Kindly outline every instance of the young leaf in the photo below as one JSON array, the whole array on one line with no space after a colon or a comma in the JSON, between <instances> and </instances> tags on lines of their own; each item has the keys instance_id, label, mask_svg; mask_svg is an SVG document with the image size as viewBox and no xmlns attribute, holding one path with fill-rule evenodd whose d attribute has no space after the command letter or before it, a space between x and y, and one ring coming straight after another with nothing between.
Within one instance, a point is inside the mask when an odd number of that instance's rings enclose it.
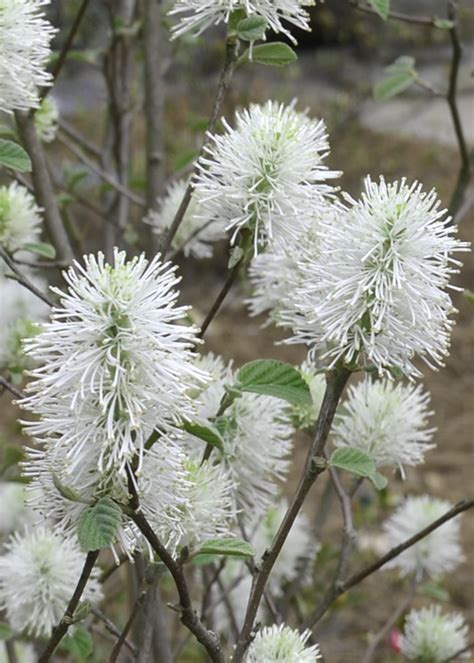
<instances>
[{"instance_id":1,"label":"young leaf","mask_svg":"<svg viewBox=\"0 0 474 663\"><path fill-rule=\"evenodd\" d=\"M183 430L192 435L221 450L223 450L223 441L218 431L213 429L213 428L196 423L187 422L183 422L182 425Z\"/></svg>"},{"instance_id":2,"label":"young leaf","mask_svg":"<svg viewBox=\"0 0 474 663\"><path fill-rule=\"evenodd\" d=\"M36 254L48 259L54 259L56 256L56 250L51 244L43 242L36 242L32 243L26 243L22 248Z\"/></svg>"},{"instance_id":3,"label":"young leaf","mask_svg":"<svg viewBox=\"0 0 474 663\"><path fill-rule=\"evenodd\" d=\"M348 471L360 477L372 477L376 472L375 465L372 459L368 455L356 448L344 447L346 448L339 448L334 451L329 461L329 465L340 469Z\"/></svg>"},{"instance_id":4,"label":"young leaf","mask_svg":"<svg viewBox=\"0 0 474 663\"><path fill-rule=\"evenodd\" d=\"M450 600L450 596L447 590L433 582L429 582L420 586L418 591L421 595L429 597L438 601L446 602Z\"/></svg>"},{"instance_id":5,"label":"young leaf","mask_svg":"<svg viewBox=\"0 0 474 663\"><path fill-rule=\"evenodd\" d=\"M375 474L369 475L369 480L373 483L374 487L378 490L382 490L387 486L388 482L387 478L383 475L377 472L373 473Z\"/></svg>"},{"instance_id":6,"label":"young leaf","mask_svg":"<svg viewBox=\"0 0 474 663\"><path fill-rule=\"evenodd\" d=\"M237 33L239 38L245 41L253 42L263 37L267 28L267 22L265 18L257 15L242 19L237 25Z\"/></svg>"},{"instance_id":7,"label":"young leaf","mask_svg":"<svg viewBox=\"0 0 474 663\"><path fill-rule=\"evenodd\" d=\"M375 85L373 90L373 94L376 101L382 101L390 99L403 91L412 85L416 81L415 61L412 57L406 56L401 56L386 69L386 77Z\"/></svg>"},{"instance_id":8,"label":"young leaf","mask_svg":"<svg viewBox=\"0 0 474 663\"><path fill-rule=\"evenodd\" d=\"M372 7L383 20L387 20L390 10L390 0L369 0Z\"/></svg>"},{"instance_id":9,"label":"young leaf","mask_svg":"<svg viewBox=\"0 0 474 663\"><path fill-rule=\"evenodd\" d=\"M11 628L8 624L4 622L0 622L0 641L4 641L10 639L14 634L13 630Z\"/></svg>"},{"instance_id":10,"label":"young leaf","mask_svg":"<svg viewBox=\"0 0 474 663\"><path fill-rule=\"evenodd\" d=\"M56 489L61 495L61 496L70 501L89 504L89 503L82 498L78 493L71 488L63 484L55 473L53 471L52 476L53 483Z\"/></svg>"},{"instance_id":11,"label":"young leaf","mask_svg":"<svg viewBox=\"0 0 474 663\"><path fill-rule=\"evenodd\" d=\"M453 28L455 23L451 20L439 18L435 17L434 22L434 26L440 29L449 30Z\"/></svg>"},{"instance_id":12,"label":"young leaf","mask_svg":"<svg viewBox=\"0 0 474 663\"><path fill-rule=\"evenodd\" d=\"M238 557L244 558L254 556L255 552L252 546L244 540L231 538L227 539L216 539L205 541L201 546L198 551L193 554L193 556L204 554L205 555L220 555Z\"/></svg>"},{"instance_id":13,"label":"young leaf","mask_svg":"<svg viewBox=\"0 0 474 663\"><path fill-rule=\"evenodd\" d=\"M83 627L79 626L75 628L73 633L64 637L61 644L61 648L65 650L74 656L83 659L88 658L92 653L94 648L92 638L88 631Z\"/></svg>"},{"instance_id":14,"label":"young leaf","mask_svg":"<svg viewBox=\"0 0 474 663\"><path fill-rule=\"evenodd\" d=\"M116 533L121 521L122 512L119 506L113 500L108 497L103 497L92 507L85 510L80 517L78 525L78 536L80 544L85 552L103 549L114 543Z\"/></svg>"},{"instance_id":15,"label":"young leaf","mask_svg":"<svg viewBox=\"0 0 474 663\"><path fill-rule=\"evenodd\" d=\"M244 365L239 371L237 377L239 386L242 391L268 395L285 400L294 405L310 405L312 402L310 390L298 370L289 364L275 360L255 360Z\"/></svg>"},{"instance_id":16,"label":"young leaf","mask_svg":"<svg viewBox=\"0 0 474 663\"><path fill-rule=\"evenodd\" d=\"M465 290L463 294L464 298L468 301L467 302L473 306L474 306L474 292L473 292L469 290Z\"/></svg>"},{"instance_id":17,"label":"young leaf","mask_svg":"<svg viewBox=\"0 0 474 663\"><path fill-rule=\"evenodd\" d=\"M250 60L261 64L273 66L285 66L297 60L297 54L288 45L282 42L273 42L275 43L261 44L254 46L251 52L248 50L244 52L239 61L246 61Z\"/></svg>"},{"instance_id":18,"label":"young leaf","mask_svg":"<svg viewBox=\"0 0 474 663\"><path fill-rule=\"evenodd\" d=\"M20 172L30 172L32 167L30 159L28 155L22 147L14 142L9 140L0 139L0 166L4 166Z\"/></svg>"}]
</instances>

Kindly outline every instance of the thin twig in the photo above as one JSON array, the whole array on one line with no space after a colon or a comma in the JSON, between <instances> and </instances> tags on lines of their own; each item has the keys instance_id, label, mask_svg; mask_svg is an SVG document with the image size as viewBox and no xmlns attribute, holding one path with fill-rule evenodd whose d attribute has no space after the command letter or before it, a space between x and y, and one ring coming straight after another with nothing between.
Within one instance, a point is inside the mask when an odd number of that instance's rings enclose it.
<instances>
[{"instance_id":1,"label":"thin twig","mask_svg":"<svg viewBox=\"0 0 474 663\"><path fill-rule=\"evenodd\" d=\"M435 18L427 16L413 15L392 11L390 11L387 18L404 22L431 27L436 27ZM358 0L349 0L349 4L357 10L369 14L377 16L380 14L372 7L368 5L359 3Z\"/></svg>"},{"instance_id":2,"label":"thin twig","mask_svg":"<svg viewBox=\"0 0 474 663\"><path fill-rule=\"evenodd\" d=\"M97 607L93 606L91 609L91 613L100 621L104 624L106 630L117 638L120 638L121 632L115 624ZM137 654L137 648L125 637L124 644L132 653L135 657Z\"/></svg>"},{"instance_id":3,"label":"thin twig","mask_svg":"<svg viewBox=\"0 0 474 663\"><path fill-rule=\"evenodd\" d=\"M340 480L338 473L335 469L330 467L329 472L338 498L340 503L343 520L343 536L340 554L335 577L332 585L336 587L346 575L350 556L354 547L356 535L353 524L352 503L352 496L346 492Z\"/></svg>"},{"instance_id":4,"label":"thin twig","mask_svg":"<svg viewBox=\"0 0 474 663\"><path fill-rule=\"evenodd\" d=\"M197 172L197 164L215 128L227 90L230 84L238 58L238 40L231 39L227 39L224 65L219 80L216 97L203 143L196 161L196 165L194 169L182 201L177 211L174 219L164 239L162 250L163 256L167 253L171 245L173 239L183 219L192 197L193 186L192 182L194 174Z\"/></svg>"},{"instance_id":5,"label":"thin twig","mask_svg":"<svg viewBox=\"0 0 474 663\"><path fill-rule=\"evenodd\" d=\"M38 203L43 209L46 229L52 243L55 247L59 262L64 266L70 264L74 258L73 250L61 216L48 170L45 152L36 132L34 117L28 113L16 111L15 116L21 140L31 160L32 166L32 177L36 199Z\"/></svg>"},{"instance_id":6,"label":"thin twig","mask_svg":"<svg viewBox=\"0 0 474 663\"><path fill-rule=\"evenodd\" d=\"M21 399L25 398L26 396L23 392L9 382L2 376L0 376L0 384L3 388L3 389L8 391L18 398Z\"/></svg>"},{"instance_id":7,"label":"thin twig","mask_svg":"<svg viewBox=\"0 0 474 663\"><path fill-rule=\"evenodd\" d=\"M323 453L338 403L350 375L350 371L342 367L328 373L326 389L323 401L316 425L315 434L306 459L305 468L294 496L290 505L270 548L264 554L261 567L254 580L243 626L238 640L233 658L233 663L241 663L251 639L251 635L258 609L268 578L309 490L325 468L325 463L318 461Z\"/></svg>"},{"instance_id":8,"label":"thin twig","mask_svg":"<svg viewBox=\"0 0 474 663\"><path fill-rule=\"evenodd\" d=\"M406 611L410 606L416 594L417 582L415 577L410 585L410 589L407 595L403 597L399 604L389 617L382 627L371 640L366 651L361 663L372 663L373 659L380 644L383 643L398 620Z\"/></svg>"},{"instance_id":9,"label":"thin twig","mask_svg":"<svg viewBox=\"0 0 474 663\"><path fill-rule=\"evenodd\" d=\"M80 577L74 592L64 615L62 619L55 628L45 648L37 663L47 663L50 659L62 639L66 634L68 630L75 611L78 605L99 555L99 551L92 551L87 554L83 569Z\"/></svg>"},{"instance_id":10,"label":"thin twig","mask_svg":"<svg viewBox=\"0 0 474 663\"><path fill-rule=\"evenodd\" d=\"M134 603L129 617L121 633L120 632L116 643L112 651L109 659L109 663L115 663L117 660L123 646L126 644L128 635L145 601L151 585L148 582L144 581L143 585ZM140 650L142 647L143 643L140 643Z\"/></svg>"},{"instance_id":11,"label":"thin twig","mask_svg":"<svg viewBox=\"0 0 474 663\"><path fill-rule=\"evenodd\" d=\"M222 288L202 324L198 336L202 339L205 335L207 330L214 318L217 314L227 295L231 289L236 279L241 267L240 262L231 269L225 282Z\"/></svg>"},{"instance_id":12,"label":"thin twig","mask_svg":"<svg viewBox=\"0 0 474 663\"><path fill-rule=\"evenodd\" d=\"M226 663L221 647L219 639L214 633L206 629L193 607L187 581L181 564L175 560L158 538L143 513L139 511L140 507L134 481L129 473L129 488L131 499L126 511L143 534L158 557L168 569L173 577L180 601L179 605L181 622L194 634L196 638L206 650L213 663Z\"/></svg>"},{"instance_id":13,"label":"thin twig","mask_svg":"<svg viewBox=\"0 0 474 663\"><path fill-rule=\"evenodd\" d=\"M83 148L96 158L101 158L101 152L98 146L94 143L90 141L79 132L76 128L71 125L61 117L58 118L58 123L60 130L64 132L68 137L75 141Z\"/></svg>"},{"instance_id":14,"label":"thin twig","mask_svg":"<svg viewBox=\"0 0 474 663\"><path fill-rule=\"evenodd\" d=\"M454 1L450 1L448 8L448 18L453 22L453 26L449 31L452 48L452 55L448 91L446 99L449 106L460 155L461 163L456 184L451 199L449 207L449 214L454 218L457 212L462 205L466 189L471 177L471 166L469 153L465 137L457 101L458 76L462 57L462 48L459 36L457 21L457 5Z\"/></svg>"},{"instance_id":15,"label":"thin twig","mask_svg":"<svg viewBox=\"0 0 474 663\"><path fill-rule=\"evenodd\" d=\"M465 500L458 503L442 516L416 534L392 549L371 564L354 574L334 588L333 592L325 597L325 602L318 606L316 610L309 616L305 624L305 628L312 628L322 617L337 598L345 593L350 589L361 582L367 577L373 574L387 563L415 544L445 523L463 512L474 507L474 500Z\"/></svg>"},{"instance_id":16,"label":"thin twig","mask_svg":"<svg viewBox=\"0 0 474 663\"><path fill-rule=\"evenodd\" d=\"M53 80L55 83L60 74L67 57L86 11L90 0L83 0L83 1L74 20L58 58L52 72ZM44 99L48 94L51 87L45 87L42 93L42 99Z\"/></svg>"},{"instance_id":17,"label":"thin twig","mask_svg":"<svg viewBox=\"0 0 474 663\"><path fill-rule=\"evenodd\" d=\"M0 257L4 260L8 267L12 270L13 274L12 276L7 276L8 278L12 278L35 295L50 307L53 307L53 302L26 277L22 273L18 268L13 260L2 246L0 244Z\"/></svg>"}]
</instances>

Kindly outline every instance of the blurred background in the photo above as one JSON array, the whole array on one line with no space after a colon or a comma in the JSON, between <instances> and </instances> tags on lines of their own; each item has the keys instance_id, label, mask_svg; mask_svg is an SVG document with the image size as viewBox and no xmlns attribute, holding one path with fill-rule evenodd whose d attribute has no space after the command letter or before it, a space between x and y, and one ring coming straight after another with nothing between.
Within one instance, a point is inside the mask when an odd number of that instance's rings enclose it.
<instances>
[{"instance_id":1,"label":"blurred background","mask_svg":"<svg viewBox=\"0 0 474 663\"><path fill-rule=\"evenodd\" d=\"M312 9L312 33L296 33L298 61L288 67L276 68L253 63L238 68L222 112L231 122L234 109L270 99L288 103L297 98L297 108L326 121L330 137L329 168L344 171L339 186L358 197L364 176L417 179L428 189L435 186L444 205L451 206L460 166L460 156L449 108L444 96L449 80L452 51L450 30L392 20L384 21L372 13L361 11L345 0L327 0ZM47 148L62 210L72 227L77 251L97 250L108 241L108 221L95 212L89 201L107 194L107 184L67 146L75 129L94 146L105 164L111 153L107 116L118 112L127 126L128 187L142 196L145 191L145 129L143 105L143 53L129 45L141 25L133 20L111 26L111 15L128 2L93 1L52 95L58 104L63 127L60 138ZM425 368L425 387L431 392L437 448L427 454L427 462L418 470L411 468L405 481L397 478L379 495L367 487L356 500L356 522L369 543L358 557L372 559L376 538L370 537L401 495L428 493L454 502L472 494L473 477L474 309L461 294L455 292L456 320L447 367L437 373ZM207 122L224 53L223 31L216 29L197 39L187 37L169 43L166 26L162 45L164 165L167 179L187 173L200 147ZM381 572L344 598L319 626L318 639L324 642L325 660L336 663L360 661L368 631L379 629L394 607L399 586L395 573ZM243 280L234 287L209 331L203 350L214 350L238 365L254 358L281 358L298 364L306 355L303 347L274 345L283 335L270 325L262 329L263 319L249 317L244 301L249 286ZM209 260L178 259L183 277L182 300L193 305L196 322L202 320L226 278L228 255L224 242ZM464 50L458 78L458 104L471 156L474 148L474 6L471 0L459 3L459 31ZM473 580L474 521L469 514L463 516L463 539L467 562L432 593L463 612L474 629ZM402 55L414 58L418 80L402 93L382 100L374 100L374 86L387 78L386 68ZM140 207L131 203L119 240L131 253L150 249L150 238ZM330 574L340 528L338 508L317 532L323 545L317 584ZM106 68L114 31L122 38L125 97L111 109L109 92L116 72ZM392 10L422 16L448 17L446 0L392 0ZM52 23L61 29L53 47L59 51L80 2L53 0L49 11ZM7 444L19 439L18 411L5 396L0 402L0 435ZM460 239L474 241L474 184L469 185L458 213ZM468 254L456 284L474 291L474 263ZM316 485L304 509L315 520L322 486ZM296 444L294 478L298 475L308 442L302 437ZM388 662L392 654L386 649L378 660ZM198 661L193 652L182 660Z\"/></svg>"}]
</instances>

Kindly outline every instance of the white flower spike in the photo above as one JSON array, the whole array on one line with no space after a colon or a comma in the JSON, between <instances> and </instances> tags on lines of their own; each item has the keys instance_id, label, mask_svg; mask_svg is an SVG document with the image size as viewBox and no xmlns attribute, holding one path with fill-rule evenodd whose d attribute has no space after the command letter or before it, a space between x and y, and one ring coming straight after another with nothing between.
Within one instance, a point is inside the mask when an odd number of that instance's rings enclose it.
<instances>
[{"instance_id":1,"label":"white flower spike","mask_svg":"<svg viewBox=\"0 0 474 663\"><path fill-rule=\"evenodd\" d=\"M439 606L432 605L418 610L412 610L407 617L403 635L401 639L401 651L408 659L425 663L444 663L467 646L468 627L465 623L462 614L458 613L443 614ZM469 658L468 653L464 653L464 657Z\"/></svg>"},{"instance_id":2,"label":"white flower spike","mask_svg":"<svg viewBox=\"0 0 474 663\"><path fill-rule=\"evenodd\" d=\"M364 381L349 388L348 396L336 418L332 433L336 446L357 448L366 453L372 458L377 467L398 467L403 474L403 466L413 466L423 462L425 452L436 445L430 444L435 429L427 427L427 418L433 414L428 408L430 397L420 386L407 385L386 380L373 380L367 377Z\"/></svg>"},{"instance_id":3,"label":"white flower spike","mask_svg":"<svg viewBox=\"0 0 474 663\"><path fill-rule=\"evenodd\" d=\"M9 623L15 631L28 633L36 637L48 637L62 618L71 596L71 588L76 586L84 564L85 556L73 540L61 538L44 527L14 534L5 546L6 552L0 558L0 607L5 611ZM97 603L103 595L98 581L98 572L95 568L81 598Z\"/></svg>"},{"instance_id":4,"label":"white flower spike","mask_svg":"<svg viewBox=\"0 0 474 663\"><path fill-rule=\"evenodd\" d=\"M451 571L459 565L464 559L460 544L460 521L458 517L449 520L402 553L386 565L386 568L398 568L401 574L405 576L415 574L419 578L426 576L435 578ZM447 512L452 506L449 502L429 496L408 497L390 518L384 524L388 547L391 548L400 544L431 524Z\"/></svg>"},{"instance_id":5,"label":"white flower spike","mask_svg":"<svg viewBox=\"0 0 474 663\"><path fill-rule=\"evenodd\" d=\"M20 249L26 244L38 241L41 230L42 216L41 218L42 209L37 206L34 198L24 186L13 182L8 186L0 186L0 242L8 252L14 252Z\"/></svg>"},{"instance_id":6,"label":"white flower spike","mask_svg":"<svg viewBox=\"0 0 474 663\"><path fill-rule=\"evenodd\" d=\"M56 31L46 19L41 7L48 4L50 0L0 0L0 111L11 112L15 110L28 110L39 106L38 88L52 83L51 75L44 68L51 53L50 43Z\"/></svg>"},{"instance_id":7,"label":"white flower spike","mask_svg":"<svg viewBox=\"0 0 474 663\"><path fill-rule=\"evenodd\" d=\"M302 30L309 30L309 15L304 8L315 5L315 0L175 0L174 6L168 14L173 15L184 15L173 29L173 33L175 37L179 36L189 31L200 34L210 26L228 22L232 13L242 9L248 17L256 15L264 18L271 29L275 32L284 34L294 42L295 40L291 33L285 26L285 22Z\"/></svg>"},{"instance_id":8,"label":"white flower spike","mask_svg":"<svg viewBox=\"0 0 474 663\"><path fill-rule=\"evenodd\" d=\"M226 230L231 230L233 240L242 228L250 229L254 233L255 253L268 243L283 246L304 229L306 219L324 205L323 196L331 193L332 189L325 181L340 174L328 170L323 161L330 150L324 122L311 119L305 113L297 112L292 104L288 106L270 101L263 105L253 105L247 110L237 112L235 130L224 120L225 132L221 135L213 135L206 148L206 153L198 163L199 172L195 180L195 194L206 217L220 219Z\"/></svg>"},{"instance_id":9,"label":"white flower spike","mask_svg":"<svg viewBox=\"0 0 474 663\"><path fill-rule=\"evenodd\" d=\"M42 332L26 344L27 353L42 365L31 373L34 378L27 389L29 395L21 405L40 417L39 421L27 423L28 430L40 443L59 437L68 444L71 462L78 461L91 445L100 445L99 470L108 473L112 468L124 474L126 464L137 458L139 474L145 444L153 429L173 430L183 416L192 416L193 404L187 394L190 384L206 378L205 374L192 365L192 347L197 342L196 327L177 324L188 308L175 306L179 292L174 288L179 281L169 263L162 264L157 256L150 264L143 256L127 261L124 253L116 250L113 265L106 264L103 254L86 256L84 268L77 263L65 275L69 287L66 293L56 290L61 298L61 306L53 310L51 322L44 325ZM65 437L65 428L70 430L70 438Z\"/></svg>"},{"instance_id":10,"label":"white flower spike","mask_svg":"<svg viewBox=\"0 0 474 663\"><path fill-rule=\"evenodd\" d=\"M321 221L320 250L313 260L306 260L302 266L305 278L289 299L298 301L298 315L294 315L293 328L299 341L307 343L332 365L341 360L348 364L373 365L381 375L395 368L410 378L422 375L412 361L418 355L432 368L442 365L444 356L448 353L452 323L449 316L454 310L447 291L451 275L457 272L460 264L451 256L455 252L468 250L468 244L453 238L456 230L451 226L434 191L425 194L417 181L409 186L405 180L389 184L382 178L376 183L368 177L365 182L365 192L359 202L349 199L351 206L344 217L336 221L330 217Z\"/></svg>"},{"instance_id":11,"label":"white flower spike","mask_svg":"<svg viewBox=\"0 0 474 663\"><path fill-rule=\"evenodd\" d=\"M320 649L318 645L307 646L307 642L311 634L309 630L302 633L283 624L277 626L265 627L258 633L250 646L246 660L246 663L314 663L321 659Z\"/></svg>"}]
</instances>

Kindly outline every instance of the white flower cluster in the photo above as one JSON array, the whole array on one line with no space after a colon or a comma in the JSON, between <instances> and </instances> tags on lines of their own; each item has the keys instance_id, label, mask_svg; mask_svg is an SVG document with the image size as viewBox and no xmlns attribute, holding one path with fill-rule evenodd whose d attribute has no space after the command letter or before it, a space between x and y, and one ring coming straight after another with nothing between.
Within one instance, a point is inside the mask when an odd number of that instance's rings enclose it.
<instances>
[{"instance_id":1,"label":"white flower cluster","mask_svg":"<svg viewBox=\"0 0 474 663\"><path fill-rule=\"evenodd\" d=\"M0 541L3 535L8 535L16 529L21 529L23 526L32 524L34 520L34 515L27 505L27 492L24 484L12 481L0 481Z\"/></svg>"},{"instance_id":2,"label":"white flower cluster","mask_svg":"<svg viewBox=\"0 0 474 663\"><path fill-rule=\"evenodd\" d=\"M228 23L233 12L244 11L248 17L256 15L264 18L271 30L284 34L294 41L293 37L282 21L304 30L309 30L309 16L304 7L315 5L315 0L175 0L174 6L169 13L173 15L185 14L173 29L174 36L179 36L189 31L201 33L209 27L223 22Z\"/></svg>"},{"instance_id":3,"label":"white flower cluster","mask_svg":"<svg viewBox=\"0 0 474 663\"><path fill-rule=\"evenodd\" d=\"M49 4L49 0L0 0L0 110L8 112L15 110L27 110L39 106L38 87L51 84L51 75L45 71L45 65L51 53L50 42L56 31L45 18L40 6Z\"/></svg>"},{"instance_id":4,"label":"white flower cluster","mask_svg":"<svg viewBox=\"0 0 474 663\"><path fill-rule=\"evenodd\" d=\"M301 273L300 283L287 293L288 311L286 318L293 328L297 341L306 343L332 366L341 360L350 365L374 365L380 374L394 368L409 376L419 376L420 372L413 363L414 356L419 356L432 368L441 364L448 351L452 322L448 316L454 309L446 291L451 275L456 272L460 263L450 257L453 252L468 250L468 245L454 238L455 229L450 224L433 190L426 195L418 183L408 185L405 180L388 185L382 177L378 183L366 178L365 191L360 202L349 199L350 205L341 216L341 211L321 217L319 231L319 251L311 256L303 246L304 258L298 266Z\"/></svg>"},{"instance_id":5,"label":"white flower cluster","mask_svg":"<svg viewBox=\"0 0 474 663\"><path fill-rule=\"evenodd\" d=\"M41 229L41 217L42 209L37 206L34 198L24 186L13 182L8 186L0 186L0 244L9 252L14 252L22 248L25 244L38 241Z\"/></svg>"},{"instance_id":6,"label":"white flower cluster","mask_svg":"<svg viewBox=\"0 0 474 663\"><path fill-rule=\"evenodd\" d=\"M5 552L0 557L0 608L5 611L9 623L16 632L25 632L36 637L49 637L53 629L62 618L71 596L71 587L75 587L81 574L85 558L77 543L67 538L62 538L45 528L26 530L23 534L15 533L5 545ZM94 569L83 594L83 599L95 604L103 597L98 580L98 571Z\"/></svg>"},{"instance_id":7,"label":"white flower cluster","mask_svg":"<svg viewBox=\"0 0 474 663\"><path fill-rule=\"evenodd\" d=\"M222 225L216 219L203 217L200 213L200 207L196 200L193 196L175 235L172 241L172 246L175 251L182 251L185 257L192 256L196 258L208 258L212 256L212 244L226 237ZM151 210L143 221L152 226L153 232L159 234L167 231L172 224L186 191L188 184L185 180L179 180L169 186L165 196L158 200L159 207L157 211Z\"/></svg>"},{"instance_id":8,"label":"white flower cluster","mask_svg":"<svg viewBox=\"0 0 474 663\"><path fill-rule=\"evenodd\" d=\"M434 446L430 442L435 429L426 428L427 418L434 413L428 411L429 395L419 386L396 384L387 380L374 380L367 378L362 382L349 388L348 396L336 418L332 432L336 446L357 448L369 455L373 460L377 467L398 467L402 473L404 465L413 466L423 462L425 452Z\"/></svg>"},{"instance_id":9,"label":"white flower cluster","mask_svg":"<svg viewBox=\"0 0 474 663\"><path fill-rule=\"evenodd\" d=\"M467 645L468 628L462 615L458 613L443 614L438 606L434 605L416 610L412 610L407 617L403 635L401 639L401 651L408 659L425 663L444 663L463 650Z\"/></svg>"},{"instance_id":10,"label":"white flower cluster","mask_svg":"<svg viewBox=\"0 0 474 663\"><path fill-rule=\"evenodd\" d=\"M460 544L460 523L459 518L452 518L440 526L388 563L385 568L398 568L403 575L415 575L420 578L425 576L436 577L449 572L456 568L463 559L462 550ZM428 496L408 497L384 525L384 530L387 536L387 543L389 548L395 547L416 534L423 529L445 514L452 506L449 502Z\"/></svg>"},{"instance_id":11,"label":"white flower cluster","mask_svg":"<svg viewBox=\"0 0 474 663\"><path fill-rule=\"evenodd\" d=\"M307 643L311 633L308 629L303 634L288 626L282 624L278 626L265 627L258 632L249 649L248 654L246 659L246 663L314 663L322 658L320 652L319 645L308 646Z\"/></svg>"},{"instance_id":12,"label":"white flower cluster","mask_svg":"<svg viewBox=\"0 0 474 663\"><path fill-rule=\"evenodd\" d=\"M332 189L325 181L341 174L328 170L323 161L329 150L329 145L324 122L311 119L306 113L297 112L292 103L289 107L269 100L265 105L253 105L247 110L236 113L236 127L232 128L224 119L225 134L211 136L211 141L206 147L206 153L198 163L199 172L194 182L195 194L205 217L219 219L226 229L232 231L233 241L242 229L250 229L254 234L255 254L268 243L283 246L302 231L302 219L306 219L323 204L323 196L331 193Z\"/></svg>"},{"instance_id":13,"label":"white flower cluster","mask_svg":"<svg viewBox=\"0 0 474 663\"><path fill-rule=\"evenodd\" d=\"M40 106L36 111L34 117L36 131L41 141L48 143L53 142L56 137L58 129L59 110L56 102L50 95L42 100Z\"/></svg>"},{"instance_id":14,"label":"white flower cluster","mask_svg":"<svg viewBox=\"0 0 474 663\"><path fill-rule=\"evenodd\" d=\"M287 419L285 403L269 396L248 393L244 393L231 405L219 419L219 428L224 444L223 451L215 450L213 455L226 470L234 486L236 508L241 511L244 519L254 519L264 514L273 501L276 488L275 482L284 479L289 465L288 457L292 447L291 437L293 430ZM220 357L209 355L199 360L198 365L211 374L212 379L209 385L199 393L196 399L199 419L208 424L217 414L220 403L225 394L225 386L235 383L235 376L230 365L226 366ZM188 447L191 451L196 448L196 441L188 437Z\"/></svg>"}]
</instances>

